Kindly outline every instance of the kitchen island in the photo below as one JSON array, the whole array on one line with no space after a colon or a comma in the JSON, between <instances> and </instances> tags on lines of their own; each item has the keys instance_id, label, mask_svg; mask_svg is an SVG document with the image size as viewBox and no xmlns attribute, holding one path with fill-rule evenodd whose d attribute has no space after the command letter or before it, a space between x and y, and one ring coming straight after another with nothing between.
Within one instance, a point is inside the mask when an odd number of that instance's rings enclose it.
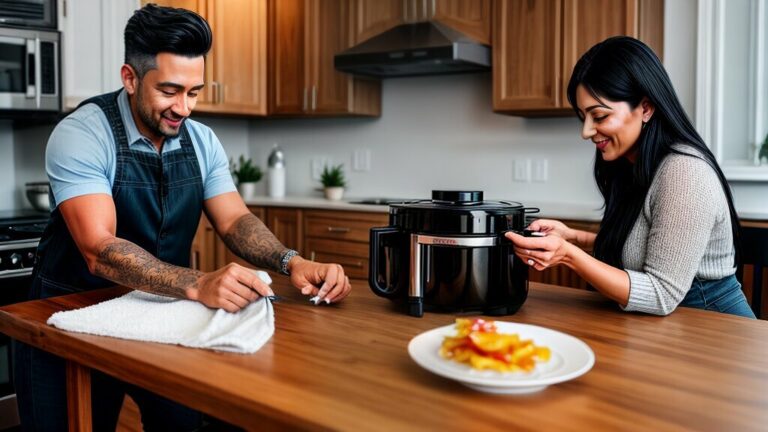
<instances>
[{"instance_id":1,"label":"kitchen island","mask_svg":"<svg viewBox=\"0 0 768 432\"><path fill-rule=\"evenodd\" d=\"M273 338L254 355L240 355L65 332L44 324L51 313L85 306L123 294L127 289L115 288L0 307L0 332L68 359L69 395L71 430L90 430L89 371L95 368L250 430L294 429L307 430L514 430L521 429L562 430L626 429L635 430L764 430L768 416L768 322L684 308L665 318L624 312L596 293L531 282L528 300L519 312L502 320L544 326L576 336L588 344L597 356L593 369L581 377L526 396L503 396L480 393L420 368L407 355L409 339L426 330L453 323L456 316L428 313L422 318L409 317L389 301L374 296L365 286L356 286L349 298L336 305L314 307L283 279L275 281L275 290L285 298L275 304L276 330Z\"/></svg>"}]
</instances>

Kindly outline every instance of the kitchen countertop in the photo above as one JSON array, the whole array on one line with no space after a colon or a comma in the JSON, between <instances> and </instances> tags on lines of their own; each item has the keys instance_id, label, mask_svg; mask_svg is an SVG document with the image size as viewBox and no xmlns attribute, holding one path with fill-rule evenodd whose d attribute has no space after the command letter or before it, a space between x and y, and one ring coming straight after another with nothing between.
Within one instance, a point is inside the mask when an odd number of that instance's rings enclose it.
<instances>
[{"instance_id":1,"label":"kitchen countertop","mask_svg":"<svg viewBox=\"0 0 768 432\"><path fill-rule=\"evenodd\" d=\"M357 211L363 211L381 213L388 213L388 205L354 204L352 202L370 198L366 197L355 197L347 198L341 201L332 201L319 197L312 197L290 196L282 198L273 198L265 196L259 196L245 200L246 204L255 206L276 207L289 207L334 210ZM534 215L549 218L599 222L602 218L602 203L530 201L522 203L528 207L536 207L542 210ZM768 221L768 213L757 210L741 210L737 212L742 220Z\"/></svg>"},{"instance_id":2,"label":"kitchen countertop","mask_svg":"<svg viewBox=\"0 0 768 432\"><path fill-rule=\"evenodd\" d=\"M622 312L612 302L594 292L530 283L529 298L519 312L501 320L542 326L570 334L582 340L595 352L594 368L578 379L551 386L539 392L519 397L481 393L421 369L408 355L408 342L418 333L455 322L452 314L427 313L421 319L405 315L390 302L361 287L337 305L314 307L281 276L275 279L275 291L285 298L275 303L275 335L252 356L66 332L45 324L51 313L87 306L126 293L125 288L111 288L0 307L0 332L67 359L70 412L76 430L90 430L90 370L96 369L249 430L303 430L374 431L438 430L447 431L486 430L764 430L768 420L768 322L684 307L665 317Z\"/></svg>"},{"instance_id":3,"label":"kitchen countertop","mask_svg":"<svg viewBox=\"0 0 768 432\"><path fill-rule=\"evenodd\" d=\"M384 213L388 213L389 207L385 205L353 204L349 202L366 199L365 197L349 198L339 201L331 201L323 198L290 196L282 198L273 198L265 196L259 196L245 200L246 204L254 206L277 207L289 207L334 210L361 211ZM537 215L553 218L594 221L600 221L602 216L601 204L595 204L533 201L523 203L528 207L536 207L542 210Z\"/></svg>"}]
</instances>

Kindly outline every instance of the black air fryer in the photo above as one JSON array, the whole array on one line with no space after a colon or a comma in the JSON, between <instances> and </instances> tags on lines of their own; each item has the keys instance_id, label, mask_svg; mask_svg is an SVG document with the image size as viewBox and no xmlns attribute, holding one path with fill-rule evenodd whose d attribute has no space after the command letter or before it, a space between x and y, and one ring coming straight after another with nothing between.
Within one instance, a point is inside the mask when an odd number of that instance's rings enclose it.
<instances>
[{"instance_id":1,"label":"black air fryer","mask_svg":"<svg viewBox=\"0 0 768 432\"><path fill-rule=\"evenodd\" d=\"M432 191L432 200L415 201L390 205L389 226L371 229L369 283L375 294L398 301L407 301L409 315L421 317L424 310L447 312L480 312L486 315L506 315L515 313L526 299L528 287L528 267L513 254L513 244L504 237L504 233L510 230L522 231L526 226L525 214L538 212L536 208L525 208L521 203L504 201L484 201L482 191Z\"/></svg>"}]
</instances>

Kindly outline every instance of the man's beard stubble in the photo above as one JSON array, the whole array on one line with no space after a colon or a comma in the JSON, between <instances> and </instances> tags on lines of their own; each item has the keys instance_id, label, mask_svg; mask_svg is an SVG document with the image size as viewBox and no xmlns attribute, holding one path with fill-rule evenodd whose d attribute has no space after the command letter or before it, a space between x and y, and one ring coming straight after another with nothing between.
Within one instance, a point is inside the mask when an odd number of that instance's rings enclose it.
<instances>
[{"instance_id":1,"label":"man's beard stubble","mask_svg":"<svg viewBox=\"0 0 768 432\"><path fill-rule=\"evenodd\" d=\"M141 120L154 134L168 138L174 138L178 136L180 132L181 126L175 131L170 131L163 130L161 123L161 119L154 119L151 112L147 108L143 100L141 83L139 85L136 94L136 104L139 116Z\"/></svg>"}]
</instances>

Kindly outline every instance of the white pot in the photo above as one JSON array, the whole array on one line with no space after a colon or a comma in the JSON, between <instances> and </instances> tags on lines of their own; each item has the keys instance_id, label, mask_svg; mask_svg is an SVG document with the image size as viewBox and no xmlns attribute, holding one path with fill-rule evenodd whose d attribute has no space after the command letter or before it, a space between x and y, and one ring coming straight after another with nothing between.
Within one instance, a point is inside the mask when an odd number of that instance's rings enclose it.
<instances>
[{"instance_id":1,"label":"white pot","mask_svg":"<svg viewBox=\"0 0 768 432\"><path fill-rule=\"evenodd\" d=\"M339 200L343 197L344 189L343 187L325 187L324 190L325 198L329 200Z\"/></svg>"},{"instance_id":2,"label":"white pot","mask_svg":"<svg viewBox=\"0 0 768 432\"><path fill-rule=\"evenodd\" d=\"M253 199L256 195L256 188L257 182L243 182L239 183L237 187L238 191L244 200Z\"/></svg>"}]
</instances>

